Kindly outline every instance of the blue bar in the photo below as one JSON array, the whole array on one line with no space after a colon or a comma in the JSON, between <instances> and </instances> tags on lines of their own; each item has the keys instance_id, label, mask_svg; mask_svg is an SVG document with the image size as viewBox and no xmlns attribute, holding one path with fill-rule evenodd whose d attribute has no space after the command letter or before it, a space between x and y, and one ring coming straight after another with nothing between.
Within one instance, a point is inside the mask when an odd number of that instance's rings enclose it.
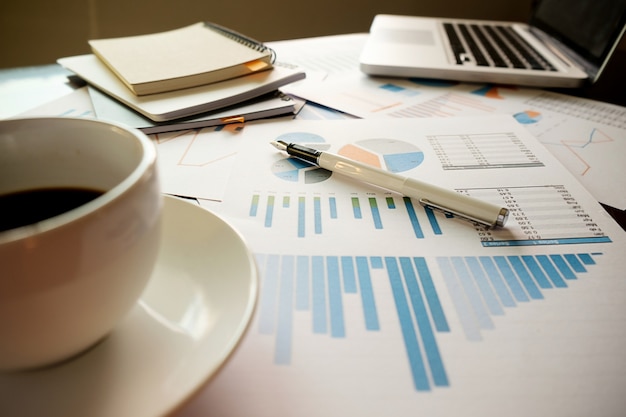
<instances>
[{"instance_id":1,"label":"blue bar","mask_svg":"<svg viewBox=\"0 0 626 417\"><path fill-rule=\"evenodd\" d=\"M483 340L482 338L476 322L473 318L473 315L469 305L460 285L459 285L457 277L450 263L450 259L446 257L438 257L437 261L447 287L449 294L456 309L458 317L464 332L468 340L475 341Z\"/></svg>"},{"instance_id":2,"label":"blue bar","mask_svg":"<svg viewBox=\"0 0 626 417\"><path fill-rule=\"evenodd\" d=\"M257 214L258 211L259 197L260 199L259 195L256 194L252 196L251 204L249 214L250 217L255 217Z\"/></svg>"},{"instance_id":3,"label":"blue bar","mask_svg":"<svg viewBox=\"0 0 626 417\"><path fill-rule=\"evenodd\" d=\"M430 391L430 386L417 337L414 327L410 310L405 295L396 259L391 257L386 257L385 262L390 281L397 312L408 358L412 373L415 388L419 391Z\"/></svg>"},{"instance_id":4,"label":"blue bar","mask_svg":"<svg viewBox=\"0 0 626 417\"><path fill-rule=\"evenodd\" d=\"M422 340L424 350L427 358L433 380L435 386L445 386L449 385L448 380L430 321L424 300L410 258L401 256L400 261L402 271L415 316L418 330Z\"/></svg>"},{"instance_id":5,"label":"blue bar","mask_svg":"<svg viewBox=\"0 0 626 417\"><path fill-rule=\"evenodd\" d=\"M547 255L539 255L535 257L539 263L543 268L547 275L554 285L554 286L558 288L562 288L567 287L566 283L563 279L561 275L550 260Z\"/></svg>"},{"instance_id":6,"label":"blue bar","mask_svg":"<svg viewBox=\"0 0 626 417\"><path fill-rule=\"evenodd\" d=\"M524 302L529 301L529 299L527 295L524 291L517 277L506 260L505 256L495 256L494 260L500 272L504 278L508 286L516 300Z\"/></svg>"},{"instance_id":7,"label":"blue bar","mask_svg":"<svg viewBox=\"0 0 626 417\"><path fill-rule=\"evenodd\" d=\"M474 285L475 281L471 276L466 265L461 257L451 257L451 261L459 281L463 289L471 307L478 324L481 329L490 329L494 328L494 325L487 310L486 309L481 296L476 286Z\"/></svg>"},{"instance_id":8,"label":"blue bar","mask_svg":"<svg viewBox=\"0 0 626 417\"><path fill-rule=\"evenodd\" d=\"M336 198L334 197L330 197L329 199L329 203L330 215L331 219L336 219L337 217L337 213Z\"/></svg>"},{"instance_id":9,"label":"blue bar","mask_svg":"<svg viewBox=\"0 0 626 417\"><path fill-rule=\"evenodd\" d=\"M267 257L261 291L261 302L259 308L259 330L261 334L273 334L275 330L276 310L278 303L278 285L280 269L279 268L279 255L268 255Z\"/></svg>"},{"instance_id":10,"label":"blue bar","mask_svg":"<svg viewBox=\"0 0 626 417\"><path fill-rule=\"evenodd\" d=\"M420 225L414 208L411 199L407 197L403 197L404 202L407 210L407 213L411 222L416 238L424 238L424 235Z\"/></svg>"},{"instance_id":11,"label":"blue bar","mask_svg":"<svg viewBox=\"0 0 626 417\"><path fill-rule=\"evenodd\" d=\"M522 259L530 271L541 288L552 288L552 285L537 262L536 258L532 256L528 255L523 255Z\"/></svg>"},{"instance_id":12,"label":"blue bar","mask_svg":"<svg viewBox=\"0 0 626 417\"><path fill-rule=\"evenodd\" d=\"M273 216L274 206L275 197L273 195L269 195L267 199L266 213L265 218L265 227L271 227L272 225L272 220Z\"/></svg>"},{"instance_id":13,"label":"blue bar","mask_svg":"<svg viewBox=\"0 0 626 417\"><path fill-rule=\"evenodd\" d=\"M360 204L358 197L352 197L351 199L352 203L353 213L355 219L361 219L362 217L361 209Z\"/></svg>"},{"instance_id":14,"label":"blue bar","mask_svg":"<svg viewBox=\"0 0 626 417\"><path fill-rule=\"evenodd\" d=\"M390 209L395 209L396 207L395 202L393 197L386 197L387 208Z\"/></svg>"},{"instance_id":15,"label":"blue bar","mask_svg":"<svg viewBox=\"0 0 626 417\"><path fill-rule=\"evenodd\" d=\"M472 276L476 282L489 311L493 315L503 315L504 311L494 291L491 286L487 277L476 257L465 257L465 261L468 266Z\"/></svg>"},{"instance_id":16,"label":"blue bar","mask_svg":"<svg viewBox=\"0 0 626 417\"><path fill-rule=\"evenodd\" d=\"M449 332L450 330L437 293L429 270L424 257L414 257L413 261L416 267L429 307L435 326L436 330L440 332Z\"/></svg>"},{"instance_id":17,"label":"blue bar","mask_svg":"<svg viewBox=\"0 0 626 417\"><path fill-rule=\"evenodd\" d=\"M319 256L312 256L312 297L313 319L313 333L327 333L326 295L323 257Z\"/></svg>"},{"instance_id":18,"label":"blue bar","mask_svg":"<svg viewBox=\"0 0 626 417\"><path fill-rule=\"evenodd\" d=\"M314 197L314 226L315 234L321 234L322 232L321 206L321 202L320 197L315 196L317 197Z\"/></svg>"},{"instance_id":19,"label":"blue bar","mask_svg":"<svg viewBox=\"0 0 626 417\"><path fill-rule=\"evenodd\" d=\"M370 259L371 267L374 269L383 269L384 267L382 257L378 256L371 256Z\"/></svg>"},{"instance_id":20,"label":"blue bar","mask_svg":"<svg viewBox=\"0 0 626 417\"><path fill-rule=\"evenodd\" d=\"M582 273L587 272L586 268L575 254L565 254L564 256L567 261L574 271L578 273Z\"/></svg>"},{"instance_id":21,"label":"blue bar","mask_svg":"<svg viewBox=\"0 0 626 417\"><path fill-rule=\"evenodd\" d=\"M341 261L342 272L344 285L344 291L347 293L357 293L356 281L353 261L352 257L342 256Z\"/></svg>"},{"instance_id":22,"label":"blue bar","mask_svg":"<svg viewBox=\"0 0 626 417\"><path fill-rule=\"evenodd\" d=\"M290 206L290 197L288 196L284 196L283 199L283 205L282 203L283 208L289 208Z\"/></svg>"},{"instance_id":23,"label":"blue bar","mask_svg":"<svg viewBox=\"0 0 626 417\"><path fill-rule=\"evenodd\" d=\"M305 237L305 197L299 197L298 202L298 237Z\"/></svg>"},{"instance_id":24,"label":"blue bar","mask_svg":"<svg viewBox=\"0 0 626 417\"><path fill-rule=\"evenodd\" d=\"M588 265L595 265L595 260L590 256L592 255L586 253L578 254L578 255L583 264Z\"/></svg>"},{"instance_id":25,"label":"blue bar","mask_svg":"<svg viewBox=\"0 0 626 417\"><path fill-rule=\"evenodd\" d=\"M292 346L293 301L294 261L294 256L283 256L282 260L280 286L280 298L278 308L278 322L276 334L276 343L274 360L276 364L288 364L291 362Z\"/></svg>"},{"instance_id":26,"label":"blue bar","mask_svg":"<svg viewBox=\"0 0 626 417\"><path fill-rule=\"evenodd\" d=\"M380 328L373 291L367 258L365 257L356 257L357 269L362 302L365 321L365 326L367 330L374 331L380 330Z\"/></svg>"},{"instance_id":27,"label":"blue bar","mask_svg":"<svg viewBox=\"0 0 626 417\"><path fill-rule=\"evenodd\" d=\"M570 280L577 279L576 275L574 273L561 255L550 255L550 258L554 263L563 276L566 280Z\"/></svg>"},{"instance_id":28,"label":"blue bar","mask_svg":"<svg viewBox=\"0 0 626 417\"><path fill-rule=\"evenodd\" d=\"M491 258L486 256L482 256L478 258L491 281L494 288L501 302L504 307L513 307L517 305L503 280L502 276Z\"/></svg>"},{"instance_id":29,"label":"blue bar","mask_svg":"<svg viewBox=\"0 0 626 417\"><path fill-rule=\"evenodd\" d=\"M309 256L298 256L297 259L296 286L296 303L295 305L297 310L307 310L310 308L309 301Z\"/></svg>"},{"instance_id":30,"label":"blue bar","mask_svg":"<svg viewBox=\"0 0 626 417\"><path fill-rule=\"evenodd\" d=\"M538 288L519 257L517 256L509 256L508 259L513 268L527 291L529 296L533 299L544 299L543 295Z\"/></svg>"},{"instance_id":31,"label":"blue bar","mask_svg":"<svg viewBox=\"0 0 626 417\"><path fill-rule=\"evenodd\" d=\"M329 256L327 259L328 296L329 300L330 324L332 337L346 337L345 328L343 307L340 275L339 270L339 259L335 256Z\"/></svg>"},{"instance_id":32,"label":"blue bar","mask_svg":"<svg viewBox=\"0 0 626 417\"><path fill-rule=\"evenodd\" d=\"M379 210L378 207L376 199L372 197L369 198L369 203L374 223L376 229L381 229L383 228Z\"/></svg>"},{"instance_id":33,"label":"blue bar","mask_svg":"<svg viewBox=\"0 0 626 417\"><path fill-rule=\"evenodd\" d=\"M434 212L431 208L427 207L424 207L424 209L432 229L435 235L441 235L442 231L439 225Z\"/></svg>"}]
</instances>

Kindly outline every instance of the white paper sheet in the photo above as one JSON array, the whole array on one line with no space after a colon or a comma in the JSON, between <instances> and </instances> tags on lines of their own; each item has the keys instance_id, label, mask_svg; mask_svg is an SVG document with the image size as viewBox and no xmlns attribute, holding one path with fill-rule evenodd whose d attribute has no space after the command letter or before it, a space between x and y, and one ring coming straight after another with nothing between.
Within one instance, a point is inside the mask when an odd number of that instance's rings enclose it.
<instances>
[{"instance_id":1,"label":"white paper sheet","mask_svg":"<svg viewBox=\"0 0 626 417\"><path fill-rule=\"evenodd\" d=\"M454 415L509 416L617 416L624 411L626 328L624 267L625 235L593 198L534 137L510 116L464 119L416 119L262 123L245 128L246 148L239 153L223 204L209 206L238 228L256 253L262 280L257 313L243 342L223 371L178 415L186 417L206 415L233 416L375 416ZM512 212L507 228L491 231L423 209L417 202L289 160L267 143L277 139L299 142L380 164L386 168L506 205ZM466 157L470 147L474 158Z\"/></svg>"}]
</instances>

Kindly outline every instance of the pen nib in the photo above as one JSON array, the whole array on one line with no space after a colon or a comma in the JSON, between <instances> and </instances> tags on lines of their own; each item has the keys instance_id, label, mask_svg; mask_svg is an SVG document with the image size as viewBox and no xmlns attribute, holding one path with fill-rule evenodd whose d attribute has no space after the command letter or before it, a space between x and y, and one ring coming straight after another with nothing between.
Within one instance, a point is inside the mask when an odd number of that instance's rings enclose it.
<instances>
[{"instance_id":1,"label":"pen nib","mask_svg":"<svg viewBox=\"0 0 626 417\"><path fill-rule=\"evenodd\" d=\"M279 150L284 151L287 149L287 144L281 141L272 141L269 143Z\"/></svg>"}]
</instances>

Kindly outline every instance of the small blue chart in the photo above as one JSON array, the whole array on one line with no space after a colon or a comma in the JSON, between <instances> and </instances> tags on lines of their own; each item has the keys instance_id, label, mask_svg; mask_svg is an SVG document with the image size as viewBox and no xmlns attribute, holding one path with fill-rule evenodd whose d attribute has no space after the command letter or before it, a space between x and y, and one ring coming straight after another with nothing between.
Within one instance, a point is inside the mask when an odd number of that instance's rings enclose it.
<instances>
[{"instance_id":1,"label":"small blue chart","mask_svg":"<svg viewBox=\"0 0 626 417\"><path fill-rule=\"evenodd\" d=\"M271 168L272 173L282 180L307 184L312 184L322 182L331 177L331 172L295 158L284 158L274 163ZM275 139L289 143L297 143L312 147L319 150L325 150L329 148L329 144L325 143L324 138L316 134L305 132L291 132L279 136Z\"/></svg>"},{"instance_id":2,"label":"small blue chart","mask_svg":"<svg viewBox=\"0 0 626 417\"><path fill-rule=\"evenodd\" d=\"M540 121L542 117L541 113L534 111L528 110L526 111L525 111L514 114L514 118L521 124L532 124L536 123Z\"/></svg>"}]
</instances>

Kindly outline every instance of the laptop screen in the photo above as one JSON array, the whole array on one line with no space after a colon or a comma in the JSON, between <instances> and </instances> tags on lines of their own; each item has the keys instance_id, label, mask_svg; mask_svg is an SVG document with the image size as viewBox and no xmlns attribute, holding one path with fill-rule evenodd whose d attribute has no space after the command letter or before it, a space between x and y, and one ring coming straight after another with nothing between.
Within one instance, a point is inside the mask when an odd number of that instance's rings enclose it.
<instances>
[{"instance_id":1,"label":"laptop screen","mask_svg":"<svg viewBox=\"0 0 626 417\"><path fill-rule=\"evenodd\" d=\"M530 23L561 42L585 59L598 67L602 65L605 58L612 50L614 45L620 38L626 23L626 0L539 0Z\"/></svg>"}]
</instances>

